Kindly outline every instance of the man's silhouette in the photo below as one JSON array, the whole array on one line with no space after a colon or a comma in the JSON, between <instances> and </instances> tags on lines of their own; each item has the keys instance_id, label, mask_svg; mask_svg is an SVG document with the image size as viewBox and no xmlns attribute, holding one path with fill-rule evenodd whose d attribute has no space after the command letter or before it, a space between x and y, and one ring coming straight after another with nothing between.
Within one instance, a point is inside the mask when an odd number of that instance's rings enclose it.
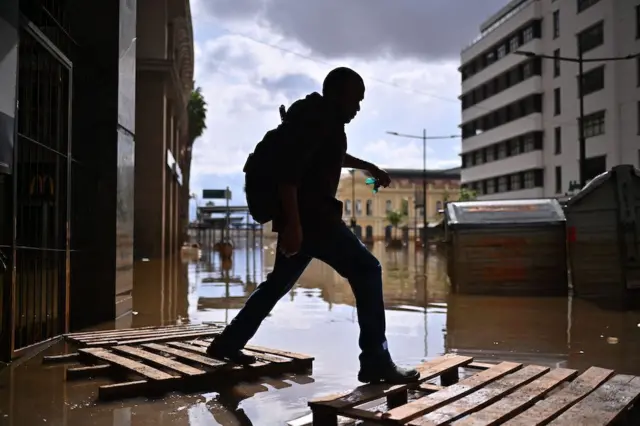
<instances>
[{"instance_id":1,"label":"man's silhouette","mask_svg":"<svg viewBox=\"0 0 640 426\"><path fill-rule=\"evenodd\" d=\"M278 159L272 166L278 183L279 211L273 222L274 231L278 232L278 250L273 270L251 295L243 308L219 336L212 342L207 351L212 357L229 359L234 362L245 364L254 362L255 358L241 352L280 298L290 291L311 260L315 258L328 264L349 281L355 296L360 330L359 344L361 349L359 380L364 383L381 381L403 383L417 380L420 374L415 370L398 367L392 362L385 335L385 314L380 263L342 221L342 203L335 198L342 167L366 170L385 187L391 182L388 174L376 166L347 154L347 142L344 126L354 118L360 109L360 102L364 99L365 87L363 80L354 70L341 67L329 72L323 84L323 94L313 93L291 105L279 127Z\"/></svg>"}]
</instances>

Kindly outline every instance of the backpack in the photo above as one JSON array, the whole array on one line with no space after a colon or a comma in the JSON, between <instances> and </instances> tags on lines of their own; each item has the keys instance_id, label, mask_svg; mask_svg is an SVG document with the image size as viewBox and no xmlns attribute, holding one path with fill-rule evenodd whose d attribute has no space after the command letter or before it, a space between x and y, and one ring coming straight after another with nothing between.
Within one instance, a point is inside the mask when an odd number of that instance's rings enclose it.
<instances>
[{"instance_id":1,"label":"backpack","mask_svg":"<svg viewBox=\"0 0 640 426\"><path fill-rule=\"evenodd\" d=\"M245 191L249 212L255 221L262 225L273 220L276 216L279 209L278 186L275 178L276 174L273 169L275 165L275 158L279 136L278 129L274 129L267 132L263 138L257 145L253 153L249 154L244 166L243 171L245 174ZM279 109L281 119L283 122L286 114L285 105L281 105Z\"/></svg>"}]
</instances>

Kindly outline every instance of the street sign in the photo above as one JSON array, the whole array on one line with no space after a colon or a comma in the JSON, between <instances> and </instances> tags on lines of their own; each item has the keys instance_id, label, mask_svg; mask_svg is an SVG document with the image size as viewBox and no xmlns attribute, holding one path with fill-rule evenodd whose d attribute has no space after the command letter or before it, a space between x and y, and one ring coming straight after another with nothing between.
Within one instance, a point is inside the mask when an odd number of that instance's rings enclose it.
<instances>
[{"instance_id":1,"label":"street sign","mask_svg":"<svg viewBox=\"0 0 640 426\"><path fill-rule=\"evenodd\" d=\"M202 198L205 199L227 199L227 200L231 199L231 191L227 189L204 189L203 192Z\"/></svg>"}]
</instances>

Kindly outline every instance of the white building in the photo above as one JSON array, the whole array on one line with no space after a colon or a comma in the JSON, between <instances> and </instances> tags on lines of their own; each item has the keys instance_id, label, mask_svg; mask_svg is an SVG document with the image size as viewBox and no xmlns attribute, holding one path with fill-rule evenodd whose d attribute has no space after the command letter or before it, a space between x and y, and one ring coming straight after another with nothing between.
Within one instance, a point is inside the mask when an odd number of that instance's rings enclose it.
<instances>
[{"instance_id":1,"label":"white building","mask_svg":"<svg viewBox=\"0 0 640 426\"><path fill-rule=\"evenodd\" d=\"M530 198L560 196L568 192L571 182L579 180L578 118L579 114L578 63L512 54L516 49L542 55L577 58L580 39L584 59L626 56L640 51L640 5L634 0L513 0L481 26L481 35L461 53L462 96L462 184L476 190L480 199ZM584 102L586 146L586 177L590 178L618 164L640 165L640 61L632 60L584 63Z\"/></svg>"}]
</instances>

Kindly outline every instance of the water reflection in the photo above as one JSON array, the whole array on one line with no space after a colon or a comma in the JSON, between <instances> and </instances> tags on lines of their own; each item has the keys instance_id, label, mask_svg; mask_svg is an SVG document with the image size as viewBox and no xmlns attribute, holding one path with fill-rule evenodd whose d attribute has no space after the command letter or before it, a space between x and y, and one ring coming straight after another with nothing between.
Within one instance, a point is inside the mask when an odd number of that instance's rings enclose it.
<instances>
[{"instance_id":1,"label":"water reflection","mask_svg":"<svg viewBox=\"0 0 640 426\"><path fill-rule=\"evenodd\" d=\"M0 391L0 425L46 424L127 426L136 425L277 425L307 413L308 398L356 387L358 328L354 298L347 282L324 263L313 261L294 289L281 300L254 339L255 344L310 354L316 356L313 377L291 376L238 386L209 394L185 396L176 395L157 402L133 401L95 405L96 381L64 384L64 366L41 368L35 360L3 372ZM512 360L581 369L594 365L640 375L640 313L604 311L584 301L561 298L516 298L449 295L444 253L432 248L426 261L412 247L404 251L388 251L380 244L371 249L382 262L390 347L398 363L411 364L451 351L470 354L480 360ZM160 288L154 279L160 266L152 260L138 269L134 290L134 309L137 313L130 322L135 326L183 322L230 321L256 286L272 268L275 258L275 246L267 241L265 248L240 240L231 262L222 262L215 253L204 252L200 258L181 265L175 281Z\"/></svg>"}]
</instances>

